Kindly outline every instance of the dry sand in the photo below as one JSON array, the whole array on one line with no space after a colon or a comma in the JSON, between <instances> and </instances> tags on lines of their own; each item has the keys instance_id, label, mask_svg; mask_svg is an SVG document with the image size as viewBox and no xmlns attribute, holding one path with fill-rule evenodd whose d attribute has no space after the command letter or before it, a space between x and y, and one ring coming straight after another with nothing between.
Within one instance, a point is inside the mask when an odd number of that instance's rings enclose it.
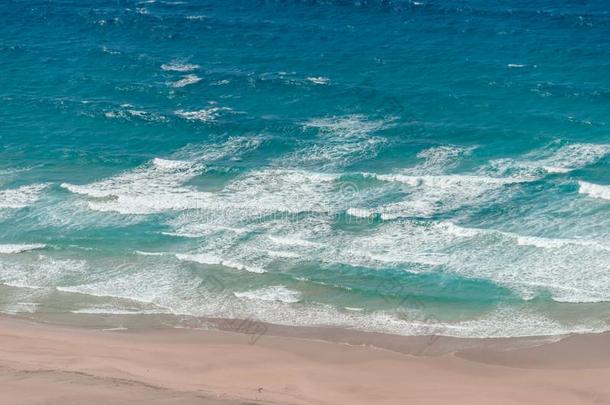
<instances>
[{"instance_id":1,"label":"dry sand","mask_svg":"<svg viewBox=\"0 0 610 405\"><path fill-rule=\"evenodd\" d=\"M523 347L533 341L515 340L488 340L470 341L455 339L406 338L326 329L309 329L309 338L301 337L305 330L293 329L293 337L289 337L286 328L272 328L253 344L249 334L220 331L206 331L187 329L157 329L104 331L100 329L51 325L10 317L0 317L0 405L38 404L42 405L225 404L487 404L610 404L610 334L572 336L557 342L535 347ZM338 343L348 341L355 343L374 343L387 349ZM334 338L335 342L315 340L311 337ZM423 351L432 341L434 350ZM409 352L426 353L414 357Z\"/></svg>"}]
</instances>

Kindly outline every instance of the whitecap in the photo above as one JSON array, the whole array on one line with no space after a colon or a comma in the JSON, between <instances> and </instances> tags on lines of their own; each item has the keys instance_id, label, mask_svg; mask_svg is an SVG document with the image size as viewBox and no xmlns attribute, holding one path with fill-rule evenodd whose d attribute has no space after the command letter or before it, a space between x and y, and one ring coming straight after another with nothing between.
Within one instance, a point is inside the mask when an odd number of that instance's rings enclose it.
<instances>
[{"instance_id":1,"label":"whitecap","mask_svg":"<svg viewBox=\"0 0 610 405\"><path fill-rule=\"evenodd\" d=\"M551 156L541 161L543 167L559 170L575 170L594 163L605 157L606 155L610 154L610 144L571 144L562 147Z\"/></svg>"},{"instance_id":2,"label":"whitecap","mask_svg":"<svg viewBox=\"0 0 610 405\"><path fill-rule=\"evenodd\" d=\"M210 122L214 121L219 117L221 112L226 111L233 111L229 108L225 107L210 107L210 108L192 111L178 110L173 113L187 120L192 121L197 121Z\"/></svg>"},{"instance_id":3,"label":"whitecap","mask_svg":"<svg viewBox=\"0 0 610 405\"><path fill-rule=\"evenodd\" d=\"M186 86L189 85L197 83L202 80L201 78L193 74L191 74L183 76L183 78L177 81L172 83L172 86L176 88L181 88Z\"/></svg>"},{"instance_id":4,"label":"whitecap","mask_svg":"<svg viewBox=\"0 0 610 405\"><path fill-rule=\"evenodd\" d=\"M602 159L610 153L610 144L570 144L557 148L555 145L531 152L518 159L498 159L490 162L490 169L497 171L502 175L513 172L518 172L533 179L542 177L546 174L565 174L595 163Z\"/></svg>"},{"instance_id":5,"label":"whitecap","mask_svg":"<svg viewBox=\"0 0 610 405\"><path fill-rule=\"evenodd\" d=\"M403 183L410 186L424 186L441 189L448 188L470 186L498 186L530 181L528 179L492 177L471 175L440 175L436 176L432 175L423 175L419 176L398 174L383 174L365 173L364 176L371 177L384 181L391 181Z\"/></svg>"},{"instance_id":6,"label":"whitecap","mask_svg":"<svg viewBox=\"0 0 610 405\"><path fill-rule=\"evenodd\" d=\"M371 210L367 209L349 207L347 211L347 214L355 217L364 218L369 218L373 216L374 214Z\"/></svg>"},{"instance_id":7,"label":"whitecap","mask_svg":"<svg viewBox=\"0 0 610 405\"><path fill-rule=\"evenodd\" d=\"M202 168L199 164L186 165L169 162L165 160L156 160L133 171L124 173L118 176L87 185L76 185L64 183L60 186L74 193L96 198L88 202L89 207L94 210L105 211L115 211L127 214L146 214L168 210L178 210L196 207L206 199L207 194L181 185L201 172Z\"/></svg>"},{"instance_id":8,"label":"whitecap","mask_svg":"<svg viewBox=\"0 0 610 405\"><path fill-rule=\"evenodd\" d=\"M292 245L308 247L315 246L319 246L319 244L317 243L302 239L293 237L281 236L273 235L269 235L268 238L272 241L281 245Z\"/></svg>"},{"instance_id":9,"label":"whitecap","mask_svg":"<svg viewBox=\"0 0 610 405\"><path fill-rule=\"evenodd\" d=\"M302 256L297 253L285 251L268 250L266 253L269 256L274 258L287 259L297 259L301 257Z\"/></svg>"},{"instance_id":10,"label":"whitecap","mask_svg":"<svg viewBox=\"0 0 610 405\"><path fill-rule=\"evenodd\" d=\"M588 195L594 198L608 200L610 200L610 186L606 185L600 185L587 182L583 181L579 181L579 193Z\"/></svg>"},{"instance_id":11,"label":"whitecap","mask_svg":"<svg viewBox=\"0 0 610 405\"><path fill-rule=\"evenodd\" d=\"M82 279L89 269L86 261L82 260L60 259L56 259L39 254L35 257L27 258L31 260L18 261L16 257L15 260L0 261L0 283L12 286L24 288L32 288L36 289L50 287L56 287L62 284L68 279Z\"/></svg>"},{"instance_id":12,"label":"whitecap","mask_svg":"<svg viewBox=\"0 0 610 405\"><path fill-rule=\"evenodd\" d=\"M316 128L325 136L335 138L359 138L380 130L386 127L387 123L382 120L370 120L364 115L355 114L341 117L321 118L310 119L302 125L305 128Z\"/></svg>"},{"instance_id":13,"label":"whitecap","mask_svg":"<svg viewBox=\"0 0 610 405\"><path fill-rule=\"evenodd\" d=\"M284 167L295 167L302 168L306 166L314 167L318 170L325 168L329 169L344 166L361 160L375 157L383 147L387 145L389 141L385 138L373 134L389 126L386 120L372 120L362 115L348 115L350 116L311 119L302 124L304 129L314 129L318 130L318 136L313 143L306 143L305 147L276 160L274 164Z\"/></svg>"},{"instance_id":14,"label":"whitecap","mask_svg":"<svg viewBox=\"0 0 610 405\"><path fill-rule=\"evenodd\" d=\"M112 211L124 214L144 215L167 211L176 211L202 208L223 209L222 202L214 193L199 191L186 183L203 172L205 167L203 162L207 163L230 157L235 158L261 145L260 139L244 138L231 138L222 144L200 146L196 149L187 149L176 154L174 159L156 158L137 168L103 180L89 184L81 185L62 183L61 186L73 193L84 195L90 198L87 203L90 209L107 212Z\"/></svg>"},{"instance_id":15,"label":"whitecap","mask_svg":"<svg viewBox=\"0 0 610 405\"><path fill-rule=\"evenodd\" d=\"M200 65L195 64L183 63L176 62L172 62L170 63L161 65L161 69L165 71L188 72L199 69Z\"/></svg>"},{"instance_id":16,"label":"whitecap","mask_svg":"<svg viewBox=\"0 0 610 405\"><path fill-rule=\"evenodd\" d=\"M177 170L190 169L196 166L194 162L183 161L158 158L154 158L152 161L153 165L161 169L170 170Z\"/></svg>"},{"instance_id":17,"label":"whitecap","mask_svg":"<svg viewBox=\"0 0 610 405\"><path fill-rule=\"evenodd\" d=\"M460 237L473 237L478 235L484 231L474 228L468 228L459 226L449 221L445 221L438 224L437 226L452 235Z\"/></svg>"},{"instance_id":18,"label":"whitecap","mask_svg":"<svg viewBox=\"0 0 610 405\"><path fill-rule=\"evenodd\" d=\"M216 256L212 254L202 253L196 254L177 254L175 255L179 260L211 265L220 265L222 266L255 273L265 273L266 270L258 267L246 265L230 259L226 259Z\"/></svg>"},{"instance_id":19,"label":"whitecap","mask_svg":"<svg viewBox=\"0 0 610 405\"><path fill-rule=\"evenodd\" d=\"M326 77L320 76L318 77L308 77L307 80L315 84L321 85L325 85L329 83L330 81L330 79Z\"/></svg>"},{"instance_id":20,"label":"whitecap","mask_svg":"<svg viewBox=\"0 0 610 405\"><path fill-rule=\"evenodd\" d=\"M133 106L127 104L120 107L127 108L124 110L108 111L104 113L104 117L112 119L123 119L130 120L133 118L141 119L142 120L152 122L162 122L167 120L165 116L149 112L143 110L139 110L133 109Z\"/></svg>"},{"instance_id":21,"label":"whitecap","mask_svg":"<svg viewBox=\"0 0 610 405\"><path fill-rule=\"evenodd\" d=\"M43 190L47 188L47 184L35 184L24 186L14 189L10 189L0 190L0 209L17 209L26 207L38 201Z\"/></svg>"},{"instance_id":22,"label":"whitecap","mask_svg":"<svg viewBox=\"0 0 610 405\"><path fill-rule=\"evenodd\" d=\"M427 217L442 212L447 212L467 206L479 206L483 203L509 197L509 193L506 187L530 180L523 178L505 178L469 175L424 175L364 173L364 177L370 177L381 181L401 183L408 186L409 195L404 200L383 205L374 209L369 213L380 215L383 220L390 220L402 217L417 216Z\"/></svg>"},{"instance_id":23,"label":"whitecap","mask_svg":"<svg viewBox=\"0 0 610 405\"><path fill-rule=\"evenodd\" d=\"M34 250L43 249L47 246L44 244L0 244L0 254L14 254L21 253Z\"/></svg>"},{"instance_id":24,"label":"whitecap","mask_svg":"<svg viewBox=\"0 0 610 405\"><path fill-rule=\"evenodd\" d=\"M180 268L153 265L131 274L123 274L115 278L94 283L59 288L59 290L106 297L118 297L156 305L148 313L166 313L234 319L250 319L254 316L261 321L284 325L301 326L326 326L331 325L365 331L391 333L402 335L438 335L475 338L558 335L572 332L579 333L605 330L607 326L586 322L578 323L560 322L545 315L528 310L515 310L502 307L469 319L452 321L442 321L425 314L426 308L406 310L399 315L380 311L368 312L352 306L346 310L312 302L307 305L289 305L257 290L245 291L240 293L250 293L252 298L235 299L235 295L224 290L223 286L209 280L190 277Z\"/></svg>"},{"instance_id":25,"label":"whitecap","mask_svg":"<svg viewBox=\"0 0 610 405\"><path fill-rule=\"evenodd\" d=\"M253 300L276 301L287 303L298 303L301 299L301 293L297 291L291 290L283 286L279 285L277 286L270 286L255 290L240 292L234 292L235 297L240 298L245 298Z\"/></svg>"},{"instance_id":26,"label":"whitecap","mask_svg":"<svg viewBox=\"0 0 610 405\"><path fill-rule=\"evenodd\" d=\"M409 173L418 174L439 174L455 167L460 163L463 158L470 155L475 148L476 147L464 147L452 145L443 145L430 148L421 151L416 155L420 159L424 159L423 165L422 163L413 168L408 170Z\"/></svg>"},{"instance_id":27,"label":"whitecap","mask_svg":"<svg viewBox=\"0 0 610 405\"><path fill-rule=\"evenodd\" d=\"M170 254L166 252L155 252L141 251L137 250L133 252L135 253L135 254L143 256L164 256Z\"/></svg>"},{"instance_id":28,"label":"whitecap","mask_svg":"<svg viewBox=\"0 0 610 405\"><path fill-rule=\"evenodd\" d=\"M549 291L553 300L565 302L589 302L610 301L609 287L610 283L610 275L606 273L610 260L610 247L596 240L563 239L524 235L490 229L473 229L471 234L462 236L470 239L468 246L453 250L447 255L445 265L448 270L463 276L490 280L511 289L525 299L532 299L542 291Z\"/></svg>"}]
</instances>

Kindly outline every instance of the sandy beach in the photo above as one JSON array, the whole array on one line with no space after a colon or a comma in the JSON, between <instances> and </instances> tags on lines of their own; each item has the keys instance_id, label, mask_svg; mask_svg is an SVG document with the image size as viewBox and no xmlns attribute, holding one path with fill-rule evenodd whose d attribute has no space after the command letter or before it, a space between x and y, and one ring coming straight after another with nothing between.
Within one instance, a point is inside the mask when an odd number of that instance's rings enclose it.
<instances>
[{"instance_id":1,"label":"sandy beach","mask_svg":"<svg viewBox=\"0 0 610 405\"><path fill-rule=\"evenodd\" d=\"M610 405L610 0L567 1L403 0L0 0L0 405Z\"/></svg>"},{"instance_id":2,"label":"sandy beach","mask_svg":"<svg viewBox=\"0 0 610 405\"><path fill-rule=\"evenodd\" d=\"M254 343L247 333L207 330L152 328L105 330L93 327L58 326L4 315L0 320L0 391L3 403L16 405L124 404L426 404L589 404L610 402L610 334L569 336L560 341L544 344L514 339L473 341L443 338L434 341L430 352L421 349L433 342L428 338L412 338L310 328L308 338L307 331L289 328L271 328Z\"/></svg>"}]
</instances>

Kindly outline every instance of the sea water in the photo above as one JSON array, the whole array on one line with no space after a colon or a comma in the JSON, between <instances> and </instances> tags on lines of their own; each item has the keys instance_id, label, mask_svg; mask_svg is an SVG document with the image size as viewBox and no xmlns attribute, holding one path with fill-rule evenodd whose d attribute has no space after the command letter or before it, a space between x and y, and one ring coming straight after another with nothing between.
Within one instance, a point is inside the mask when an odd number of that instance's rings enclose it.
<instances>
[{"instance_id":1,"label":"sea water","mask_svg":"<svg viewBox=\"0 0 610 405\"><path fill-rule=\"evenodd\" d=\"M329 325L410 335L431 333L473 337L545 335L610 329L610 11L607 2L442 0L400 1L124 1L5 1L0 6L0 311L7 313L111 313L184 314L206 317L251 318L287 325Z\"/></svg>"}]
</instances>

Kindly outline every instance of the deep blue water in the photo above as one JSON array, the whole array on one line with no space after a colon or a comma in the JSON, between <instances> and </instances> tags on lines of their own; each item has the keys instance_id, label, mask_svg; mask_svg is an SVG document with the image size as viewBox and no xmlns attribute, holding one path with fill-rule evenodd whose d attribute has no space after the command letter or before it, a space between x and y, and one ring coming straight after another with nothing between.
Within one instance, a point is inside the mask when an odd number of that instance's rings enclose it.
<instances>
[{"instance_id":1,"label":"deep blue water","mask_svg":"<svg viewBox=\"0 0 610 405\"><path fill-rule=\"evenodd\" d=\"M136 312L188 314L216 317L253 317L282 324L343 326L405 334L438 333L461 336L516 336L610 329L610 42L610 9L606 1L143 1L6 1L0 4L0 311L15 313L75 312L96 313Z\"/></svg>"}]
</instances>

